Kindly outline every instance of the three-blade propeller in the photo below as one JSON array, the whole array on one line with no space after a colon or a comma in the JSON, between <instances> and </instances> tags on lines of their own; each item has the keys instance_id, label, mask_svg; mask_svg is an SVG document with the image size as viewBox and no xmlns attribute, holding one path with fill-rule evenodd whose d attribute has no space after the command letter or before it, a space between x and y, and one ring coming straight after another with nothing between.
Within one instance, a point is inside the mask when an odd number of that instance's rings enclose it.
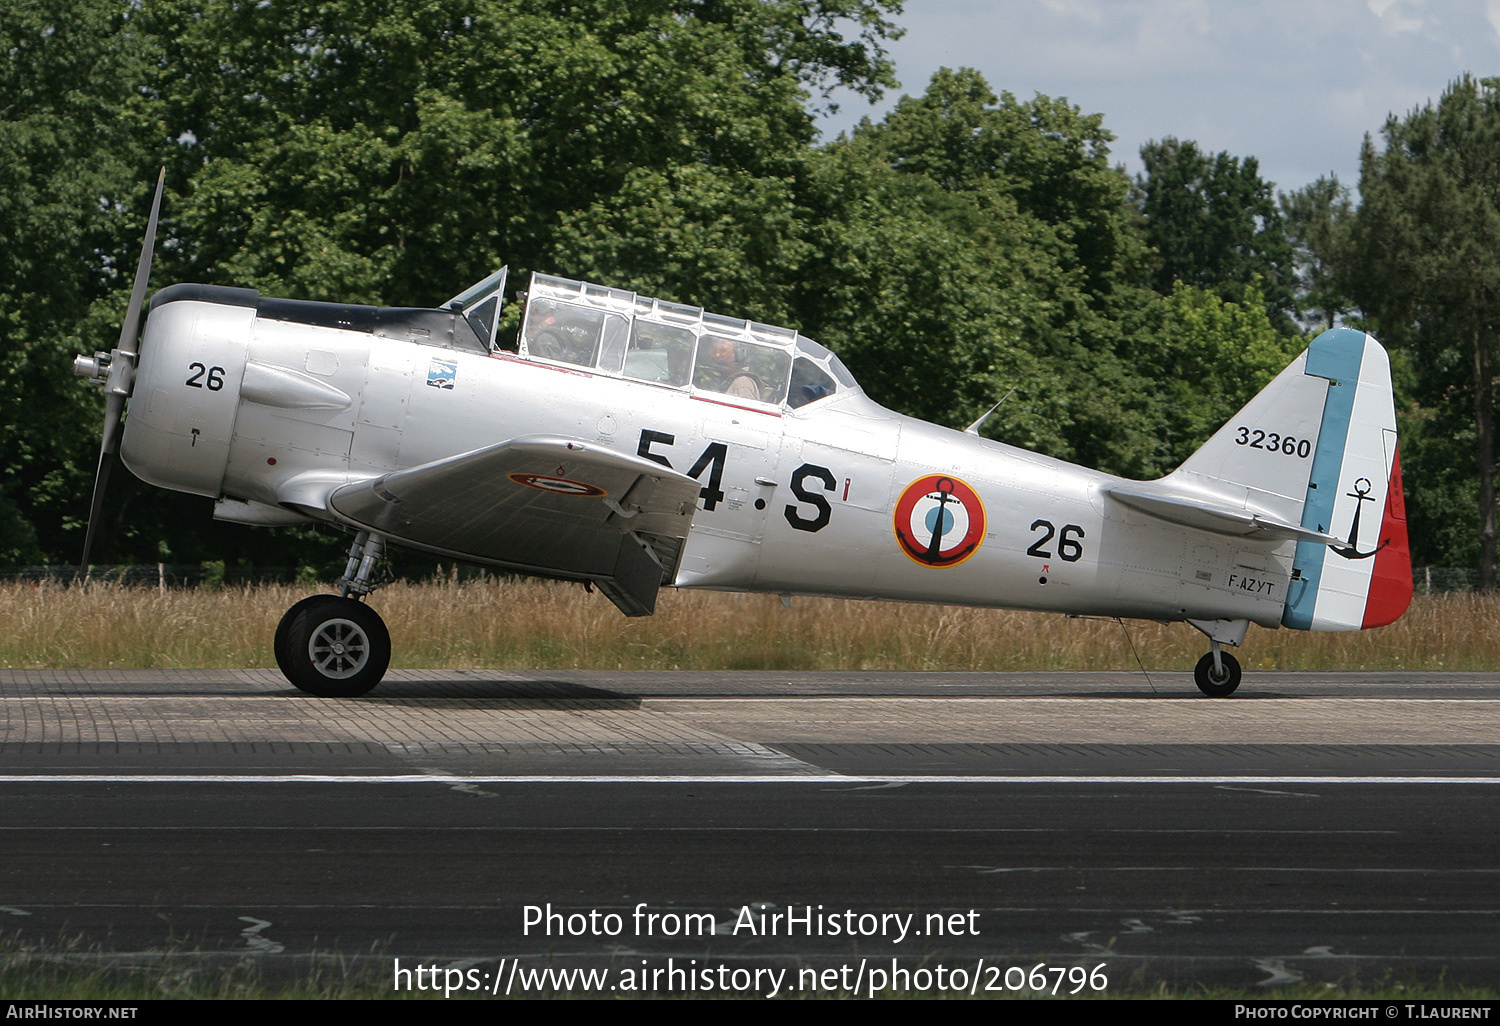
<instances>
[{"instance_id":1,"label":"three-blade propeller","mask_svg":"<svg viewBox=\"0 0 1500 1026\"><path fill-rule=\"evenodd\" d=\"M80 567L86 572L101 512L105 488L121 431L121 421L127 399L133 388L138 351L137 343L164 187L165 171L164 167L159 176L135 276L132 292L117 346L111 353L96 352L92 357L79 355L74 362L74 372L100 385L107 395L102 440Z\"/></svg>"}]
</instances>

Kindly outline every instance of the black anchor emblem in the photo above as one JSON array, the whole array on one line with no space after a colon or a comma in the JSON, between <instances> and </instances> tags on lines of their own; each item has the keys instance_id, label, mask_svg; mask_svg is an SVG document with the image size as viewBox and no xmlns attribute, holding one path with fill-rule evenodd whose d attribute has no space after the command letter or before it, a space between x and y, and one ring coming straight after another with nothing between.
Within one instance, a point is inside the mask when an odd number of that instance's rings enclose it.
<instances>
[{"instance_id":1,"label":"black anchor emblem","mask_svg":"<svg viewBox=\"0 0 1500 1026\"><path fill-rule=\"evenodd\" d=\"M944 507L951 501L958 501L953 497L954 485L949 478L939 478L936 484L939 505L931 539L923 557L924 562L933 565L940 561L941 541L946 529L948 516Z\"/></svg>"},{"instance_id":2,"label":"black anchor emblem","mask_svg":"<svg viewBox=\"0 0 1500 1026\"><path fill-rule=\"evenodd\" d=\"M1349 560L1369 558L1381 550L1389 543L1389 539L1382 541L1373 549L1367 552L1358 552L1358 537L1363 501L1374 501L1368 496L1372 488L1372 484L1368 478L1361 477L1354 482L1354 491L1345 494L1356 499L1357 503L1351 527L1349 542L1347 546L1331 546L1332 551Z\"/></svg>"}]
</instances>

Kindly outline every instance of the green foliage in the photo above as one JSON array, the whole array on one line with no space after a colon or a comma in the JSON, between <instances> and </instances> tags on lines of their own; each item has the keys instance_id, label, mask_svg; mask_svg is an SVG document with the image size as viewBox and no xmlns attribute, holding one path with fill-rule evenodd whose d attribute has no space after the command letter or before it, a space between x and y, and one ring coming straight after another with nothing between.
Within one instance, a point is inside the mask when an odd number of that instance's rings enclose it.
<instances>
[{"instance_id":1,"label":"green foliage","mask_svg":"<svg viewBox=\"0 0 1500 1026\"><path fill-rule=\"evenodd\" d=\"M685 201L677 235L662 246L669 256L690 247L680 272L645 261L635 278L680 289L685 298L759 307L755 290L761 255L742 252L742 228L762 228L762 251L782 253L785 233L739 193L779 204L779 182L796 173L815 135L809 102L838 86L872 97L895 80L881 43L894 35L900 0L646 0L642 3L428 0L393 6L361 0L267 4L251 0L88 0L79 4L18 0L0 13L0 322L0 561L75 558L98 446L100 396L69 373L72 354L113 345L157 165L168 165L169 192L152 282L193 280L253 287L279 296L420 305L436 303L508 260L520 282L532 267L568 273L574 263L617 281L642 254L621 196L643 201L663 182ZM204 500L147 489L117 470L105 512L110 525L96 559L154 558L158 539L171 534L178 559L227 557L320 563L325 555L315 534L204 524ZM736 230L716 252L712 240L727 217ZM772 297L767 315L788 311Z\"/></svg>"},{"instance_id":2,"label":"green foliage","mask_svg":"<svg viewBox=\"0 0 1500 1026\"><path fill-rule=\"evenodd\" d=\"M1250 282L1258 277L1265 302L1285 331L1291 329L1293 255L1270 183L1260 178L1256 158L1235 158L1224 152L1211 156L1199 150L1195 142L1169 138L1142 146L1141 155L1147 173L1138 182L1140 208L1145 218L1147 240L1157 251L1159 263L1154 276L1155 289L1166 295L1177 281L1218 292L1225 299L1241 301Z\"/></svg>"},{"instance_id":3,"label":"green foliage","mask_svg":"<svg viewBox=\"0 0 1500 1026\"><path fill-rule=\"evenodd\" d=\"M1436 526L1460 511L1459 493L1477 495L1477 545L1481 589L1492 589L1496 582L1496 522L1494 384L1500 316L1500 88L1500 80L1464 77L1450 85L1436 105L1430 103L1401 118L1391 117L1385 125L1383 152L1367 139L1361 166L1361 202L1340 276L1385 340L1411 348L1416 371L1415 408L1406 421L1420 428L1412 520ZM1466 434L1470 438L1474 473L1467 484L1455 480L1451 459ZM1456 415L1462 405L1470 409L1467 419Z\"/></svg>"},{"instance_id":4,"label":"green foliage","mask_svg":"<svg viewBox=\"0 0 1500 1026\"><path fill-rule=\"evenodd\" d=\"M1350 305L1346 291L1336 277L1336 270L1344 260L1344 251L1348 245L1354 207L1348 188L1340 183L1336 176L1325 176L1294 192L1280 195L1279 205L1288 240L1291 244L1297 277L1297 303L1299 315L1310 318L1322 327L1333 327Z\"/></svg>"},{"instance_id":5,"label":"green foliage","mask_svg":"<svg viewBox=\"0 0 1500 1026\"><path fill-rule=\"evenodd\" d=\"M895 30L882 14L900 6L888 0L653 0L626 5L600 0L558 7L540 0L423 0L394 9L360 0L275 5L242 0L180 0L157 7L156 32L170 43L161 89L169 136L186 139L177 156L178 177L192 180L180 212L189 266L210 277L285 295L426 305L440 301L505 260L518 269L570 270L557 262L558 228L575 213L615 202L624 189L676 178L680 168L707 165L763 176L797 159L815 136L807 90L843 85L870 94L891 82L890 66L877 44ZM834 29L839 19L853 19L859 34L849 41Z\"/></svg>"},{"instance_id":6,"label":"green foliage","mask_svg":"<svg viewBox=\"0 0 1500 1026\"><path fill-rule=\"evenodd\" d=\"M272 295L403 305L435 304L506 261L518 287L532 269L586 278L803 330L839 351L874 398L896 409L957 428L1015 388L984 429L999 438L1121 474L1147 477L1172 469L1302 344L1291 329L1293 266L1302 272L1302 306L1331 318L1344 302L1348 200L1334 183L1318 183L1274 206L1253 158L1207 157L1190 142L1152 144L1138 194L1110 157L1105 121L1059 98L1016 99L967 69L938 71L925 91L829 145L815 148L814 112L840 87L871 98L895 84L884 46L900 0L585 0L417 0L397 6L368 0L82 0L14 0L0 17L0 452L0 564L76 557L97 454L100 396L69 372L72 354L113 345L157 165L167 165L169 190L152 284L184 279L252 287ZM337 561L323 532L252 529L208 521L206 499L155 491L115 471L98 560L171 559L322 567ZM1451 462L1453 421L1435 383L1458 365L1440 346L1421 364L1408 481ZM1455 479L1442 502L1449 509L1466 487Z\"/></svg>"},{"instance_id":7,"label":"green foliage","mask_svg":"<svg viewBox=\"0 0 1500 1026\"><path fill-rule=\"evenodd\" d=\"M202 586L209 589L221 588L224 584L226 573L226 564L224 560L214 560L201 563L203 574Z\"/></svg>"},{"instance_id":8,"label":"green foliage","mask_svg":"<svg viewBox=\"0 0 1500 1026\"><path fill-rule=\"evenodd\" d=\"M1009 197L1018 211L1049 227L1056 239L1047 240L1063 267L1082 271L1080 284L1090 295L1107 295L1118 285L1138 274L1143 252L1126 199L1130 183L1107 161L1112 134L1103 127L1102 115L1086 115L1066 101L1040 95L1023 103L1007 92L996 97L981 75L972 69L943 69L936 73L924 97L905 97L881 125L861 124L850 145L893 169L927 178L949 192Z\"/></svg>"},{"instance_id":9,"label":"green foliage","mask_svg":"<svg viewBox=\"0 0 1500 1026\"><path fill-rule=\"evenodd\" d=\"M80 491L86 496L97 453L100 398L70 373L73 354L112 346L119 327L102 331L101 308L112 307L120 279L119 265L102 257L120 254L120 236L141 230L131 215L148 188L140 182L142 101L131 86L143 78L144 50L126 6L107 0L62 3L45 0L18 0L0 6L0 454L0 563L33 562L75 552L79 541L65 529Z\"/></svg>"},{"instance_id":10,"label":"green foliage","mask_svg":"<svg viewBox=\"0 0 1500 1026\"><path fill-rule=\"evenodd\" d=\"M758 176L746 169L689 163L664 170L635 168L615 194L598 200L585 209L564 214L554 239L557 262L578 277L635 289L646 294L779 324L795 322L794 297L798 268L808 255L806 212L799 201L800 184L795 176Z\"/></svg>"},{"instance_id":11,"label":"green foliage","mask_svg":"<svg viewBox=\"0 0 1500 1026\"><path fill-rule=\"evenodd\" d=\"M1243 303L1227 302L1214 293L1181 282L1149 313L1153 324L1139 353L1141 373L1155 384L1155 394L1163 421L1159 435L1158 466L1165 471L1181 463L1307 346L1308 338L1280 334L1270 318L1256 279L1246 286Z\"/></svg>"},{"instance_id":12,"label":"green foliage","mask_svg":"<svg viewBox=\"0 0 1500 1026\"><path fill-rule=\"evenodd\" d=\"M1474 458L1475 430L1472 402L1458 394L1428 403L1411 402L1398 409L1401 460L1406 492L1409 537L1414 566L1478 567L1481 551L1476 499L1479 490Z\"/></svg>"}]
</instances>

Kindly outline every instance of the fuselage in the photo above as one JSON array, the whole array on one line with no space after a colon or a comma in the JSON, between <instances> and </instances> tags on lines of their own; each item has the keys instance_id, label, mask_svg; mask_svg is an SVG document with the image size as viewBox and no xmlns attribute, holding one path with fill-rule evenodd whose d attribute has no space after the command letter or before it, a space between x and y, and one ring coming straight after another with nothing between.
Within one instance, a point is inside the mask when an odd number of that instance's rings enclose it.
<instances>
[{"instance_id":1,"label":"fuselage","mask_svg":"<svg viewBox=\"0 0 1500 1026\"><path fill-rule=\"evenodd\" d=\"M1106 494L1120 478L888 411L852 385L800 406L751 401L702 388L648 381L451 342L440 311L389 312L374 328L367 308L351 308L344 324L331 306L310 317L295 303L279 316L252 292L191 286L158 296L148 321L122 449L127 466L149 483L218 498L217 516L261 525L337 519L325 502L332 489L536 433L572 438L661 463L702 482L701 500L673 582L675 586L950 603L1169 620L1245 620L1276 627L1286 598L1295 542L1241 538L1170 524L1135 511ZM392 536L391 541L427 549L420 541Z\"/></svg>"}]
</instances>

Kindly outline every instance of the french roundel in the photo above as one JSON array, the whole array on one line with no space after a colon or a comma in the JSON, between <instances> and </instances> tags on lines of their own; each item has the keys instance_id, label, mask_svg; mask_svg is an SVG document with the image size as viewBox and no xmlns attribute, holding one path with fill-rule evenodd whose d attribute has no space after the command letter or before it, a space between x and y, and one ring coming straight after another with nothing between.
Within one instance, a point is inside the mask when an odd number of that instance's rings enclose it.
<instances>
[{"instance_id":1,"label":"french roundel","mask_svg":"<svg viewBox=\"0 0 1500 1026\"><path fill-rule=\"evenodd\" d=\"M564 478L530 473L514 473L508 475L509 479L525 486L562 495L582 497L600 497L608 494L605 490L589 484Z\"/></svg>"},{"instance_id":2,"label":"french roundel","mask_svg":"<svg viewBox=\"0 0 1500 1026\"><path fill-rule=\"evenodd\" d=\"M984 538L986 523L984 507L976 492L966 483L955 477L944 475L929 475L914 481L904 489L896 505L893 520L894 533L903 551L908 557L925 566L942 568L958 565L974 554Z\"/></svg>"}]
</instances>

